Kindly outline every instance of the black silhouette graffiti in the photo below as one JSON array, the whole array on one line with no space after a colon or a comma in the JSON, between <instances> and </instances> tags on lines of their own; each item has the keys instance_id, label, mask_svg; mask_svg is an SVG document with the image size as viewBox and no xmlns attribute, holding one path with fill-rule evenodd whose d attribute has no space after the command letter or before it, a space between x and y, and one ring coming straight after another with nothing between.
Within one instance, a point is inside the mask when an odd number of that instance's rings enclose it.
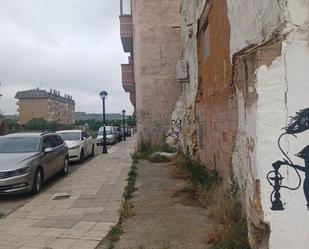
<instances>
[{"instance_id":1,"label":"black silhouette graffiti","mask_svg":"<svg viewBox=\"0 0 309 249\"><path fill-rule=\"evenodd\" d=\"M305 166L295 165L289 156L282 149L280 141L283 136L291 135L297 138L296 134L301 133L309 129L309 107L296 113L296 117L291 117L291 119L288 126L284 128L285 132L279 136L278 141L278 146L283 155L284 155L285 159L276 161L272 165L274 169L267 174L267 179L270 184L274 189L271 194L270 198L272 205L271 209L277 211L284 210L284 208L281 200L281 196L280 192L281 188L285 188L291 190L297 190L300 188L302 181L300 174L300 172L304 172L305 176L303 187L304 192L308 210L309 210L309 144L303 150L296 154L296 156L304 160ZM282 166L287 166L293 168L295 171L299 180L297 187L291 187L282 185L284 178L279 171Z\"/></svg>"},{"instance_id":2,"label":"black silhouette graffiti","mask_svg":"<svg viewBox=\"0 0 309 249\"><path fill-rule=\"evenodd\" d=\"M171 120L171 129L173 133L174 136L175 134L175 136L179 137L180 131L181 133L182 124L182 120Z\"/></svg>"}]
</instances>

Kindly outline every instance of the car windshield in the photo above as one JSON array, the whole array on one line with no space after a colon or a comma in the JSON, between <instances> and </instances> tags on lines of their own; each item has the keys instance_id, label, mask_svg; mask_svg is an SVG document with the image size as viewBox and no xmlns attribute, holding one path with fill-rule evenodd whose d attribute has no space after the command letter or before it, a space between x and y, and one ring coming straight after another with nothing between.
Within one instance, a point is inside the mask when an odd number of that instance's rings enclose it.
<instances>
[{"instance_id":1,"label":"car windshield","mask_svg":"<svg viewBox=\"0 0 309 249\"><path fill-rule=\"evenodd\" d=\"M60 132L62 133L57 133L61 136L63 140L68 141L77 141L81 140L81 133L79 132Z\"/></svg>"},{"instance_id":2,"label":"car windshield","mask_svg":"<svg viewBox=\"0 0 309 249\"><path fill-rule=\"evenodd\" d=\"M1 138L0 139L0 153L30 153L39 151L40 138L38 137L3 137Z\"/></svg>"},{"instance_id":3,"label":"car windshield","mask_svg":"<svg viewBox=\"0 0 309 249\"><path fill-rule=\"evenodd\" d=\"M106 130L106 135L111 135L112 134L111 130ZM103 130L100 130L98 133L98 135L103 135Z\"/></svg>"}]
</instances>

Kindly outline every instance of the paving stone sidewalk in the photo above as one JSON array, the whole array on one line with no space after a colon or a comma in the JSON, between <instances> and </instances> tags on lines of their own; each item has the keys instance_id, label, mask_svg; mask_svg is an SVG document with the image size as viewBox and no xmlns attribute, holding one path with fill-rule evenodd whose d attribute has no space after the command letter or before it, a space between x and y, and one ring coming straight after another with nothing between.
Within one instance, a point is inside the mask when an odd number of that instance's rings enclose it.
<instances>
[{"instance_id":1,"label":"paving stone sidewalk","mask_svg":"<svg viewBox=\"0 0 309 249\"><path fill-rule=\"evenodd\" d=\"M71 249L94 249L99 243L107 234L111 226L117 224L119 216L118 212L120 205L121 198L126 182L127 175L131 164L130 153L134 152L135 138L130 138L126 141L116 145L109 149L109 155L99 155L82 167L67 176L46 191L43 192L27 204L5 218L0 219L0 249Z\"/></svg>"}]
</instances>

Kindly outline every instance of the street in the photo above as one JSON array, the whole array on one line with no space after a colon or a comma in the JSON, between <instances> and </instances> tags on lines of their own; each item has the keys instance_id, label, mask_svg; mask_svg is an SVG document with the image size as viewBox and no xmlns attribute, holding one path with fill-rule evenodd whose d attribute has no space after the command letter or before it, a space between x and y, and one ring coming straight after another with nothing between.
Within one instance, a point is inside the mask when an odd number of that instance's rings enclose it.
<instances>
[{"instance_id":1,"label":"street","mask_svg":"<svg viewBox=\"0 0 309 249\"><path fill-rule=\"evenodd\" d=\"M27 195L5 196L0 196L0 211L2 214L0 221L0 248L6 249L13 248L73 248L95 248L100 241L105 237L111 226L118 222L118 211L129 168L131 165L130 153L134 152L135 139L130 137L127 141L115 145L108 148L109 155L102 155L101 152L102 147L96 147L96 156L93 158L88 158L82 165L75 163L70 165L70 174L65 177L57 175L48 180L41 193L35 196Z\"/></svg>"}]
</instances>

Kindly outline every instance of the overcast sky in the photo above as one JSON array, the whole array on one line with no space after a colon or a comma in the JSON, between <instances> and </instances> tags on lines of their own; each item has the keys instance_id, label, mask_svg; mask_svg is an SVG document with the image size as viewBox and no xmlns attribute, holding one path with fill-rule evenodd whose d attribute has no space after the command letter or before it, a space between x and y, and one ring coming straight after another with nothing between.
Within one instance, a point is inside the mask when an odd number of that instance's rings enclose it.
<instances>
[{"instance_id":1,"label":"overcast sky","mask_svg":"<svg viewBox=\"0 0 309 249\"><path fill-rule=\"evenodd\" d=\"M133 108L129 100L129 94L125 93L121 84L121 72L120 63L127 63L127 56L123 51L120 38L119 11L119 1L115 0L0 0L0 80L2 84L1 90L3 95L0 101L0 108L4 114L15 114L17 109L14 97L17 91L32 89L37 87L48 90L51 88L60 91L62 95L67 94L72 95L76 103L76 111L92 112L97 113L101 112L102 104L98 95L101 90L106 90L109 94L107 102L107 112L119 113L123 108L132 114Z\"/></svg>"}]
</instances>

